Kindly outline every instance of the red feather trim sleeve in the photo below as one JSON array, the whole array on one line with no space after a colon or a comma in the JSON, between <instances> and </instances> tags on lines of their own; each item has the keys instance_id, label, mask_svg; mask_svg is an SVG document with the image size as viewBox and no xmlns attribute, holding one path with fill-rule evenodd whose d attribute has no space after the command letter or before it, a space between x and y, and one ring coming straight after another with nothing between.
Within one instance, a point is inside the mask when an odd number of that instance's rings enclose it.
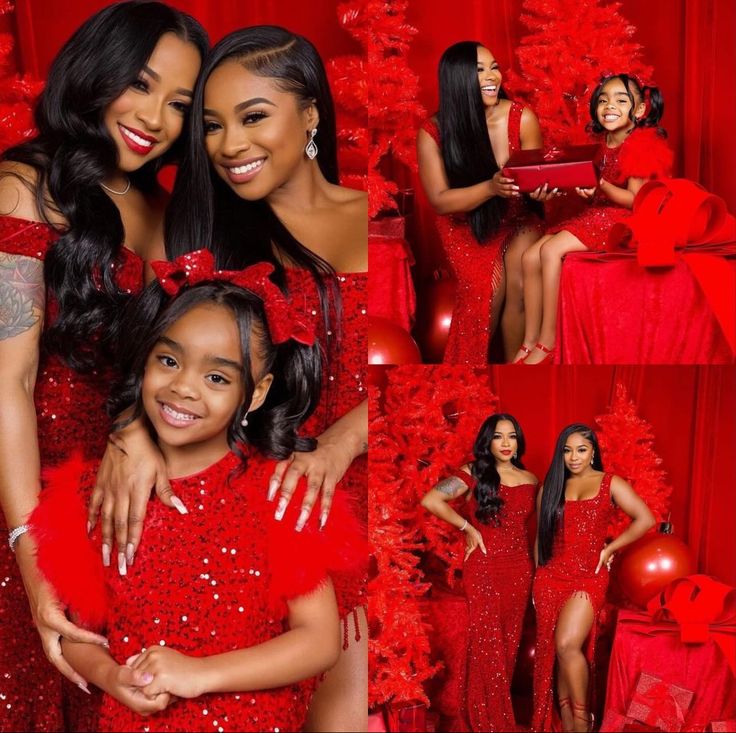
<instances>
[{"instance_id":1,"label":"red feather trim sleeve","mask_svg":"<svg viewBox=\"0 0 736 733\"><path fill-rule=\"evenodd\" d=\"M619 162L623 176L647 179L667 177L672 176L673 153L664 138L657 134L656 130L652 128L640 128L633 131L624 144L619 157Z\"/></svg>"},{"instance_id":2,"label":"red feather trim sleeve","mask_svg":"<svg viewBox=\"0 0 736 733\"><path fill-rule=\"evenodd\" d=\"M86 533L87 514L83 487L92 485L96 468L76 455L58 467L43 470L42 478L43 488L37 505L29 520L31 534L37 546L37 564L41 573L54 588L60 601L83 626L96 630L103 628L107 615L108 601L101 557Z\"/></svg>"},{"instance_id":3,"label":"red feather trim sleeve","mask_svg":"<svg viewBox=\"0 0 736 733\"><path fill-rule=\"evenodd\" d=\"M319 530L319 505L315 507L309 519L301 532L296 532L295 528L306 488L306 480L302 478L281 522L269 517L266 529L268 536L268 554L271 570L270 601L274 608L282 608L285 601L307 594L314 590L335 573L354 573L360 576L366 575L369 549L359 522L351 509L348 499L338 485L327 522L323 529Z\"/></svg>"}]
</instances>

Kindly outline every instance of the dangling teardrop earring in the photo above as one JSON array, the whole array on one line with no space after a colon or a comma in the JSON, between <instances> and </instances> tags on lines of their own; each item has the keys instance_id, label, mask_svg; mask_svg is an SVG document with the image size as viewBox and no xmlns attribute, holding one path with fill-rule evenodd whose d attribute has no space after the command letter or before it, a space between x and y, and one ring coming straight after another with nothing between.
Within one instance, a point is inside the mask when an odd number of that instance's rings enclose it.
<instances>
[{"instance_id":1,"label":"dangling teardrop earring","mask_svg":"<svg viewBox=\"0 0 736 733\"><path fill-rule=\"evenodd\" d=\"M310 139L305 148L305 152L307 156L310 160L314 160L317 156L318 152L318 149L314 139L317 133L317 128L311 129Z\"/></svg>"}]
</instances>

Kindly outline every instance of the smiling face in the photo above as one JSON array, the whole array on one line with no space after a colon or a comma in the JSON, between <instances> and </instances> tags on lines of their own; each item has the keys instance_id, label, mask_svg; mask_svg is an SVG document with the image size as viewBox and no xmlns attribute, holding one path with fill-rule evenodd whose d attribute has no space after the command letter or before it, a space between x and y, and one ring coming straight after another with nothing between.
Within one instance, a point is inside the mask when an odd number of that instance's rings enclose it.
<instances>
[{"instance_id":1,"label":"smiling face","mask_svg":"<svg viewBox=\"0 0 736 733\"><path fill-rule=\"evenodd\" d=\"M517 434L512 422L507 420L499 420L495 427L491 440L490 446L490 450L497 463L510 463L518 449Z\"/></svg>"},{"instance_id":2,"label":"smiling face","mask_svg":"<svg viewBox=\"0 0 736 733\"><path fill-rule=\"evenodd\" d=\"M243 360L241 350L239 329L234 315L229 308L213 303L203 303L193 307L164 332L147 359L142 384L142 405L159 439L159 444L166 458L178 449L184 448L190 452L196 451L204 466L216 461L229 450L227 438L228 429L245 398L242 371ZM256 385L249 409L254 409L262 404L271 382L270 373ZM260 360L251 349L254 373L260 369Z\"/></svg>"},{"instance_id":3,"label":"smiling face","mask_svg":"<svg viewBox=\"0 0 736 733\"><path fill-rule=\"evenodd\" d=\"M596 112L598 121L608 133L620 132L625 132L634 127L634 123L631 118L632 104L623 81L619 78L615 77L604 84L598 96ZM634 98L635 104L633 116L638 119L645 113L645 105L634 91Z\"/></svg>"},{"instance_id":4,"label":"smiling face","mask_svg":"<svg viewBox=\"0 0 736 733\"><path fill-rule=\"evenodd\" d=\"M573 475L579 475L591 467L593 448L592 443L579 433L573 433L567 439L563 448L563 456L566 468Z\"/></svg>"},{"instance_id":5,"label":"smiling face","mask_svg":"<svg viewBox=\"0 0 736 733\"><path fill-rule=\"evenodd\" d=\"M175 142L181 134L187 110L191 103L192 93L201 62L199 52L193 44L182 40L172 33L165 33L159 40L147 62L141 70L137 79L116 99L104 110L104 123L118 150L119 170L128 173L136 171L146 163L164 154Z\"/></svg>"},{"instance_id":6,"label":"smiling face","mask_svg":"<svg viewBox=\"0 0 736 733\"><path fill-rule=\"evenodd\" d=\"M292 181L302 167L317 165L315 161L308 160L304 151L311 130L317 127L319 120L315 105L304 106L296 95L279 90L277 80L252 74L239 61L229 60L224 62L213 71L206 84L204 99L205 146L209 157L217 173L239 197L252 201L266 198L277 189Z\"/></svg>"},{"instance_id":7,"label":"smiling face","mask_svg":"<svg viewBox=\"0 0 736 733\"><path fill-rule=\"evenodd\" d=\"M484 47L477 47L477 66L478 78L483 102L484 106L489 107L496 106L499 101L499 94L501 87L502 75L498 64L489 50Z\"/></svg>"}]
</instances>

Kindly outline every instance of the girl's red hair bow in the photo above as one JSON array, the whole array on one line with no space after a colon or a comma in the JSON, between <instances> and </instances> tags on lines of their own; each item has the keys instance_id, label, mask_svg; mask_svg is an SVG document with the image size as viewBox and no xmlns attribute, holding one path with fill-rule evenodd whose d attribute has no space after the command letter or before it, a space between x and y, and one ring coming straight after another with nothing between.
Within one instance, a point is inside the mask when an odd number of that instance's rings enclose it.
<instances>
[{"instance_id":1,"label":"girl's red hair bow","mask_svg":"<svg viewBox=\"0 0 736 733\"><path fill-rule=\"evenodd\" d=\"M238 271L215 270L215 260L211 252L205 248L182 255L173 261L153 261L151 266L161 286L166 293L172 296L179 294L183 288L210 281L225 281L246 289L262 300L267 323L273 343L282 343L291 338L307 346L313 345L315 340L314 326L306 321L305 315L296 311L291 303L269 276L274 270L273 264L262 262Z\"/></svg>"}]
</instances>

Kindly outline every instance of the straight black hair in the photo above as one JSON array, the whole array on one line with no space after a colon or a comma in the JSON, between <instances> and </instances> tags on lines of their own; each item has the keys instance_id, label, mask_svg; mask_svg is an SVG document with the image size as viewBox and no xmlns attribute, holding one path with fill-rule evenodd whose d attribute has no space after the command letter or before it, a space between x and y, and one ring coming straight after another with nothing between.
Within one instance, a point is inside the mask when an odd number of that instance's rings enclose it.
<instances>
[{"instance_id":1,"label":"straight black hair","mask_svg":"<svg viewBox=\"0 0 736 733\"><path fill-rule=\"evenodd\" d=\"M224 281L207 281L184 290L171 301L155 280L126 309L120 341L120 356L127 376L108 403L108 413L114 417L133 404L133 413L116 428L120 428L142 414L141 390L146 363L151 352L162 336L176 321L199 304L212 303L230 309L238 326L243 367L241 374L245 394L243 403L234 415L228 431L228 443L236 451L239 444L252 445L264 454L277 459L285 458L295 451L312 451L316 446L315 439L298 437L297 429L310 415L319 401L321 377L320 355L317 345L309 347L292 340L276 345L271 341L261 299L246 289ZM262 361L262 372L256 380L272 372L274 379L264 404L248 416L248 425L244 428L241 423L251 400L256 382L252 372L254 350Z\"/></svg>"},{"instance_id":2,"label":"straight black hair","mask_svg":"<svg viewBox=\"0 0 736 733\"><path fill-rule=\"evenodd\" d=\"M603 471L601 453L595 432L586 425L577 423L567 426L560 434L556 443L552 460L544 481L544 486L538 521L538 562L540 566L545 565L551 557L555 534L559 529L564 516L565 494L565 483L570 474L565 465L564 456L564 448L568 438L574 434L579 434L587 441L591 443L594 452L592 466L595 470Z\"/></svg>"},{"instance_id":3,"label":"straight black hair","mask_svg":"<svg viewBox=\"0 0 736 733\"><path fill-rule=\"evenodd\" d=\"M37 136L4 152L1 159L29 165L37 174L33 184L26 183L35 195L37 209L45 222L51 225L50 214L61 214L68 225L45 258L45 283L60 305L57 318L44 335L44 349L60 355L72 368L83 370L98 366L101 358L108 356L117 336L118 316L129 296L115 285L113 264L118 260L125 236L119 211L99 185L118 167L117 148L104 124L104 110L136 80L163 34L170 33L196 46L203 59L209 45L206 32L195 19L160 2L119 2L96 13L73 34L54 59L34 113ZM167 155L147 164L129 178L142 191L151 191L156 185L156 173L163 164L178 154L174 145Z\"/></svg>"},{"instance_id":4,"label":"straight black hair","mask_svg":"<svg viewBox=\"0 0 736 733\"><path fill-rule=\"evenodd\" d=\"M481 426L475 441L473 450L474 460L471 465L471 472L476 481L474 495L478 506L475 515L478 520L485 524L499 524L498 515L504 503L499 495L500 478L496 466L496 460L491 452L490 445L498 423L504 420L512 422L517 439L517 452L510 462L518 468L524 469L522 458L525 451L525 439L521 427L516 418L509 414L503 413L497 413L488 417Z\"/></svg>"},{"instance_id":5,"label":"straight black hair","mask_svg":"<svg viewBox=\"0 0 736 733\"><path fill-rule=\"evenodd\" d=\"M636 127L654 127L660 136L666 138L667 134L665 129L658 125L664 113L664 102L659 87L642 85L635 76L622 73L603 76L591 96L589 106L591 121L588 126L589 130L598 134L604 132L605 128L600 124L597 114L598 99L605 84L614 79L620 79L631 102L629 117ZM645 115L639 119L634 116L634 111L640 102L648 103L648 109Z\"/></svg>"},{"instance_id":6,"label":"straight black hair","mask_svg":"<svg viewBox=\"0 0 736 733\"><path fill-rule=\"evenodd\" d=\"M490 142L478 78L477 65L477 49L484 45L476 41L462 41L451 46L443 53L439 66L439 109L437 115L443 161L449 184L454 188L471 186L491 179L499 170ZM477 241L483 244L498 231L507 207L506 199L495 196L468 213L468 221ZM499 91L499 98L508 98L502 87Z\"/></svg>"}]
</instances>

